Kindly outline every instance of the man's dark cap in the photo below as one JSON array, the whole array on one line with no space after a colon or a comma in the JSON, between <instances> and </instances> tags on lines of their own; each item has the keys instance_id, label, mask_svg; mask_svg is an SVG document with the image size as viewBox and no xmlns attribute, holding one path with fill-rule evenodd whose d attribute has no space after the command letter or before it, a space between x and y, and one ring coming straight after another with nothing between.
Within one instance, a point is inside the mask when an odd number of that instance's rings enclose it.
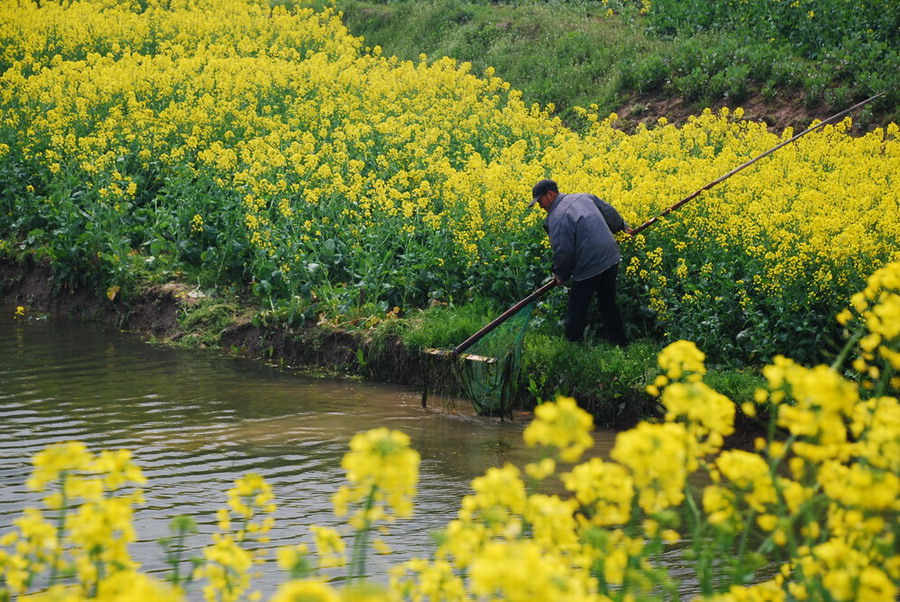
<instances>
[{"instance_id":1,"label":"man's dark cap","mask_svg":"<svg viewBox=\"0 0 900 602\"><path fill-rule=\"evenodd\" d=\"M538 202L539 198L547 192L551 190L559 192L556 182L550 179L542 179L535 184L532 190L532 199L528 206L531 207Z\"/></svg>"}]
</instances>

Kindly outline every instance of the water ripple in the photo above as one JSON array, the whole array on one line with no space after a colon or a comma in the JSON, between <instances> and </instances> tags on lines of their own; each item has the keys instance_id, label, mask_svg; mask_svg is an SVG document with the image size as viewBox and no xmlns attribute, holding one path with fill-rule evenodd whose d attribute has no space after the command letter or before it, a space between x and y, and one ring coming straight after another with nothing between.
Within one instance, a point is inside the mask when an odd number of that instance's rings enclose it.
<instances>
[{"instance_id":1,"label":"water ripple","mask_svg":"<svg viewBox=\"0 0 900 602\"><path fill-rule=\"evenodd\" d=\"M396 523L389 543L398 553L392 561L429 553L432 533L454 516L471 480L491 466L530 457L521 444L521 426L425 410L418 406L419 393L387 386L345 381L305 380L247 361L157 347L122 333L64 320L14 321L0 307L0 532L4 532L25 506L39 504L41 495L25 488L32 456L51 443L81 439L92 450L130 448L149 480L144 488L146 503L134 514L138 538L132 552L148 571L161 574L165 567L156 539L168 535L169 520L184 513L196 518L200 533L189 540L190 554L198 555L217 528L216 511L226 505L228 488L250 471L263 475L272 486L278 505L272 547L310 540L309 524L340 526L332 511L331 497L344 480L341 459L354 433L384 425L407 432L422 455L421 480L414 519ZM269 566L258 584L269 594L283 577ZM373 577L385 579L386 559L373 559Z\"/></svg>"}]
</instances>

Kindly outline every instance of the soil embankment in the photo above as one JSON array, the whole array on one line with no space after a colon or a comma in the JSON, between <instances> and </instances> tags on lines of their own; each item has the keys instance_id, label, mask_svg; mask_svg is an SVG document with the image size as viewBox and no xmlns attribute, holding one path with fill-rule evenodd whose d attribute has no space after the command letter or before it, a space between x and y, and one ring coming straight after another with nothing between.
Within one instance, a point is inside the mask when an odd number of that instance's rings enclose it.
<instances>
[{"instance_id":1,"label":"soil embankment","mask_svg":"<svg viewBox=\"0 0 900 602\"><path fill-rule=\"evenodd\" d=\"M365 352L372 341L365 334L313 326L297 329L258 326L236 313L223 328L219 321L211 332L209 321L180 319L199 306L204 298L184 284L174 283L147 286L125 299L115 296L111 299L85 287L61 288L54 282L52 270L48 264L0 259L0 300L25 307L29 313L48 313L112 325L122 330L143 334L159 342L198 347L216 347L224 351L275 363L292 368L331 374L365 376L381 381L420 387L422 380L422 361L406 350L398 339L381 342L377 358ZM370 361L362 362L360 357L367 357Z\"/></svg>"}]
</instances>

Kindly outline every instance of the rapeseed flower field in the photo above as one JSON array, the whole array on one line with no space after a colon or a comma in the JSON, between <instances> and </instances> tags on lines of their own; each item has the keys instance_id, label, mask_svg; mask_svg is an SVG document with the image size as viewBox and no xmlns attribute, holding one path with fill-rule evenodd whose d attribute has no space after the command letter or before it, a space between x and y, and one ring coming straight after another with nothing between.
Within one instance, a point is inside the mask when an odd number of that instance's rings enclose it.
<instances>
[{"instance_id":1,"label":"rapeseed flower field","mask_svg":"<svg viewBox=\"0 0 900 602\"><path fill-rule=\"evenodd\" d=\"M557 179L563 191L592 191L615 205L634 226L789 135L742 119L742 110L705 112L679 127L665 122L629 133L616 129L616 117L584 108L582 132L565 128L549 107L530 106L490 69L480 75L451 59L400 61L350 35L334 10L275 6L249 0L174 0L47 2L16 0L0 5L0 184L0 252L49 259L62 285L84 284L125 293L136 279L188 277L207 287L233 284L254 291L262 306L290 319L364 309L375 313L485 296L510 304L549 277L547 245L538 213L524 207L530 186L542 176ZM900 143L896 123L857 138L847 134L848 120L803 138L709 192L636 239L623 241L625 310L638 334L691 339L723 356L762 361L790 344L801 353L824 342L842 300L881 264L898 259Z\"/></svg>"},{"instance_id":2,"label":"rapeseed flower field","mask_svg":"<svg viewBox=\"0 0 900 602\"><path fill-rule=\"evenodd\" d=\"M0 8L0 253L49 260L61 285L87 284L102 290L125 291L138 279L194 278L203 286L236 285L254 291L262 305L293 315L345 312L363 304L383 312L484 295L511 302L547 278L547 245L538 213L524 207L532 182L553 177L564 190L596 191L635 225L790 135L742 119L741 110L706 111L680 127L664 122L629 133L616 128L616 118L584 107L580 132L564 127L550 107L530 106L506 82L448 59L399 62L349 34L335 11L277 7L248 0L89 0L67 3L9 0ZM315 554L304 544L277 551L287 578L272 600L497 599L671 599L680 593L679 578L665 567L676 543L703 600L895 600L900 572L897 551L900 450L897 446L900 290L900 141L895 123L854 138L846 121L809 135L725 183L633 240L624 240L623 290L652 332L671 342L659 355L660 375L648 390L665 408L665 418L619 434L609 459L577 463L590 440L591 417L566 397L540 407L524 439L547 453L532 465L495 467L476 480L430 556L396 566L387 585L364 581L367 552L389 552L387 523L411 516L420 460L405 434L384 429L358 434L343 462L348 484L335 490L335 514L348 520L348 530L314 527ZM29 489L45 493L42 509L31 508L0 536L0 599L181 599L196 585L208 600L258 599L251 582L274 524L277 493L260 475L246 475L228 492L215 533L195 571L180 554L192 520L178 517L165 549L172 571L167 582L143 573L127 549L136 538L131 516L143 502L144 475L126 450L93 452L73 441L36 454ZM771 434L750 451L723 450L723 440L734 431L735 404L704 383L707 356L701 349L763 361L766 386L756 391L756 403L771 411ZM849 337L834 366L805 366L801 360L841 330ZM347 566L346 588L328 582L319 569ZM539 486L557 480L565 491L549 496ZM700 470L708 478L700 487L688 476ZM836 370L848 358L852 371Z\"/></svg>"}]
</instances>

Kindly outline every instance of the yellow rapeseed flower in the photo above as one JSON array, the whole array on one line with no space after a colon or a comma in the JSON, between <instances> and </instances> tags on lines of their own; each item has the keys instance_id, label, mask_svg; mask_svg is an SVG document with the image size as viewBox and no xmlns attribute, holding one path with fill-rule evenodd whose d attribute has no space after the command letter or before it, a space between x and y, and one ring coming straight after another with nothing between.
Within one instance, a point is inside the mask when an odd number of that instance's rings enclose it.
<instances>
[{"instance_id":1,"label":"yellow rapeseed flower","mask_svg":"<svg viewBox=\"0 0 900 602\"><path fill-rule=\"evenodd\" d=\"M280 585L278 589L269 602L342 602L343 598L338 590L329 585L322 580L315 579L311 580L296 580L288 581Z\"/></svg>"},{"instance_id":2,"label":"yellow rapeseed flower","mask_svg":"<svg viewBox=\"0 0 900 602\"><path fill-rule=\"evenodd\" d=\"M535 410L535 419L526 428L523 435L525 442L531 446L539 445L552 446L559 450L559 456L564 462L575 462L584 451L593 445L593 439L590 434L593 427L593 417L577 406L575 399L568 397L559 397L556 401L539 405Z\"/></svg>"},{"instance_id":3,"label":"yellow rapeseed flower","mask_svg":"<svg viewBox=\"0 0 900 602\"><path fill-rule=\"evenodd\" d=\"M354 436L350 443L350 450L341 461L350 485L341 486L333 498L336 515L343 516L348 513L350 505L359 505L349 520L357 528L363 528L382 518L388 519L409 517L412 512L412 500L415 495L419 474L419 453L409 447L409 437L403 433L385 428L377 428Z\"/></svg>"}]
</instances>

